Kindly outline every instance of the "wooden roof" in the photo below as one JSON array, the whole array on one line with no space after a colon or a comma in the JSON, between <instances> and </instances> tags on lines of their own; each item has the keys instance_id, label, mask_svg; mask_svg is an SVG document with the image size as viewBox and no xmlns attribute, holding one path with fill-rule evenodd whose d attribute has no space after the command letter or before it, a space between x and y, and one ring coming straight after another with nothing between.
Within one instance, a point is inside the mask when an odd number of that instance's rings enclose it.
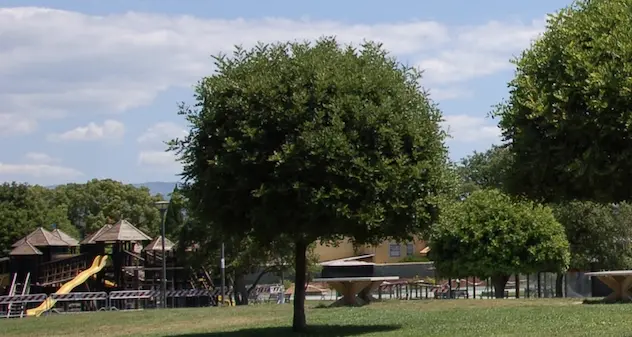
<instances>
[{"instance_id":1,"label":"wooden roof","mask_svg":"<svg viewBox=\"0 0 632 337\"><path fill-rule=\"evenodd\" d=\"M20 256L37 255L41 255L43 254L40 250L35 247L28 241L24 241L23 243L15 247L9 254L11 256Z\"/></svg>"},{"instance_id":2,"label":"wooden roof","mask_svg":"<svg viewBox=\"0 0 632 337\"><path fill-rule=\"evenodd\" d=\"M62 231L58 229L54 229L51 233L59 238L70 246L77 246L79 245L79 241Z\"/></svg>"},{"instance_id":3,"label":"wooden roof","mask_svg":"<svg viewBox=\"0 0 632 337\"><path fill-rule=\"evenodd\" d=\"M36 247L62 246L71 246L71 244L63 240L59 237L50 232L42 227L40 227L35 230L25 237L19 240L11 246L15 248L22 245L27 242Z\"/></svg>"},{"instance_id":4,"label":"wooden roof","mask_svg":"<svg viewBox=\"0 0 632 337\"><path fill-rule=\"evenodd\" d=\"M148 251L162 251L162 241L160 236L151 241L145 248L144 246L143 250ZM165 238L165 251L170 251L174 249L175 244L172 242L167 238Z\"/></svg>"},{"instance_id":5,"label":"wooden roof","mask_svg":"<svg viewBox=\"0 0 632 337\"><path fill-rule=\"evenodd\" d=\"M96 242L105 242L128 241L149 241L152 239L150 237L141 231L126 220L120 220L109 229L101 233L97 236L95 236L92 240Z\"/></svg>"},{"instance_id":6,"label":"wooden roof","mask_svg":"<svg viewBox=\"0 0 632 337\"><path fill-rule=\"evenodd\" d=\"M90 234L83 239L80 243L80 245L95 244L94 238L98 237L99 235L108 230L113 226L109 224L106 224L106 225L102 227L94 233Z\"/></svg>"}]
</instances>

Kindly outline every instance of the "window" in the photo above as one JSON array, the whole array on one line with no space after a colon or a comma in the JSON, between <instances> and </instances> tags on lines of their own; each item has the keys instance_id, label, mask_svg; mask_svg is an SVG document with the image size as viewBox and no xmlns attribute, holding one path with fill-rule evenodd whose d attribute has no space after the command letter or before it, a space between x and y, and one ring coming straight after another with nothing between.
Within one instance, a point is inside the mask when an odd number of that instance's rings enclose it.
<instances>
[{"instance_id":1,"label":"window","mask_svg":"<svg viewBox=\"0 0 632 337\"><path fill-rule=\"evenodd\" d=\"M414 255L414 244L412 243L408 243L406 248L407 250L407 256L411 256Z\"/></svg>"},{"instance_id":2,"label":"window","mask_svg":"<svg viewBox=\"0 0 632 337\"><path fill-rule=\"evenodd\" d=\"M401 255L401 248L400 244L392 243L389 248L390 257L400 257Z\"/></svg>"}]
</instances>

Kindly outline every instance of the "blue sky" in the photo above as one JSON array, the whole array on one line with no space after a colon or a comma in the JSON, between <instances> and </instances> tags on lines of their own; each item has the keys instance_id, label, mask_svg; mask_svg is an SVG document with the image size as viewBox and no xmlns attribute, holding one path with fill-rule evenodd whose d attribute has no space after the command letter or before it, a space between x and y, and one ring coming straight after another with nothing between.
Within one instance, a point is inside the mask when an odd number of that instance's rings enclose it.
<instances>
[{"instance_id":1,"label":"blue sky","mask_svg":"<svg viewBox=\"0 0 632 337\"><path fill-rule=\"evenodd\" d=\"M220 1L208 0L73 0L30 1L0 0L0 140L4 145L0 151L0 181L20 181L47 185L69 182L82 182L92 178L112 178L126 182L175 181L180 168L171 155L164 152L163 141L186 133L186 125L176 113L177 101L190 101L193 83L213 70L209 55L231 50L234 44L251 45L258 41L312 39L324 35L335 35L343 42L360 42L364 39L379 40L402 61L425 69L423 83L445 114L445 126L453 137L448 142L453 160L486 148L500 140L494 121L485 117L492 107L507 95L506 84L514 72L509 60L523 49L544 29L546 15L568 5L570 1L548 0L519 1L479 0L408 1L398 0L331 1L247 0Z\"/></svg>"}]
</instances>

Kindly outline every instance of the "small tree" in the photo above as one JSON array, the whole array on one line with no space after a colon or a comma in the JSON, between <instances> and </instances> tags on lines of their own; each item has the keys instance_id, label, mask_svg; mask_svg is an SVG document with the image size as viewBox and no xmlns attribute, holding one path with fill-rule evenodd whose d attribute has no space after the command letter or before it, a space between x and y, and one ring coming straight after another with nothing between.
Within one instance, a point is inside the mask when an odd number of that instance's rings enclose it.
<instances>
[{"instance_id":1,"label":"small tree","mask_svg":"<svg viewBox=\"0 0 632 337\"><path fill-rule=\"evenodd\" d=\"M632 207L626 203L616 205L607 205L590 202L573 201L560 204L554 207L554 213L556 218L565 228L570 247L571 257L570 268L586 271L594 269L627 269L632 267L632 251L631 247L632 239L632 227L630 223L632 219Z\"/></svg>"},{"instance_id":2,"label":"small tree","mask_svg":"<svg viewBox=\"0 0 632 337\"><path fill-rule=\"evenodd\" d=\"M459 278L473 276L484 278L491 277L497 299L503 297L506 283L511 275L544 271L557 272L567 269L569 261L569 245L562 226L556 221L550 208L529 202L518 202L497 190L488 189L475 191L465 201L455 202L443 212L439 224L433 228L430 241L430 255L440 276Z\"/></svg>"},{"instance_id":3,"label":"small tree","mask_svg":"<svg viewBox=\"0 0 632 337\"><path fill-rule=\"evenodd\" d=\"M282 43L258 46L250 50L237 48L232 58L216 57L217 73L200 81L196 89L197 108L182 107L181 112L191 124L190 134L184 139L173 142L172 149L178 152L184 165L185 195L195 207L191 211L205 223L212 223L228 236L245 234L263 244L290 239L294 250L296 272L293 329L297 332L306 328L304 308L306 275L306 253L309 245L317 240L330 241L347 237L358 243L376 243L384 239L409 240L436 220L438 213L438 196L443 190L447 158L443 132L440 127L441 114L420 87L420 72L396 62L378 44L366 43L359 48L342 47L332 38L324 38L315 43Z\"/></svg>"}]
</instances>

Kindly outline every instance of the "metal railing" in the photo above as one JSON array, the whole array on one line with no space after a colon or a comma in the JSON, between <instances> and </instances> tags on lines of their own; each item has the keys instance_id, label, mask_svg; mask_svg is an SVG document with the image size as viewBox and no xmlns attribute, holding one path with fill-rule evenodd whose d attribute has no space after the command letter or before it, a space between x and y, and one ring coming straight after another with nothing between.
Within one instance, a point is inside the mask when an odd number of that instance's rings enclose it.
<instances>
[{"instance_id":1,"label":"metal railing","mask_svg":"<svg viewBox=\"0 0 632 337\"><path fill-rule=\"evenodd\" d=\"M77 292L65 294L35 294L8 296L0 296L0 317L16 318L27 316L27 310L36 307L49 299L55 302L51 309L46 311L45 315L77 312L115 310L130 310L160 307L160 291L154 290L124 290L108 292ZM221 292L219 288L209 290L192 289L184 290L168 290L166 294L168 307L217 306ZM11 310L15 311L15 303L20 304L20 312L7 315ZM228 297L233 293L230 287L226 292Z\"/></svg>"}]
</instances>

